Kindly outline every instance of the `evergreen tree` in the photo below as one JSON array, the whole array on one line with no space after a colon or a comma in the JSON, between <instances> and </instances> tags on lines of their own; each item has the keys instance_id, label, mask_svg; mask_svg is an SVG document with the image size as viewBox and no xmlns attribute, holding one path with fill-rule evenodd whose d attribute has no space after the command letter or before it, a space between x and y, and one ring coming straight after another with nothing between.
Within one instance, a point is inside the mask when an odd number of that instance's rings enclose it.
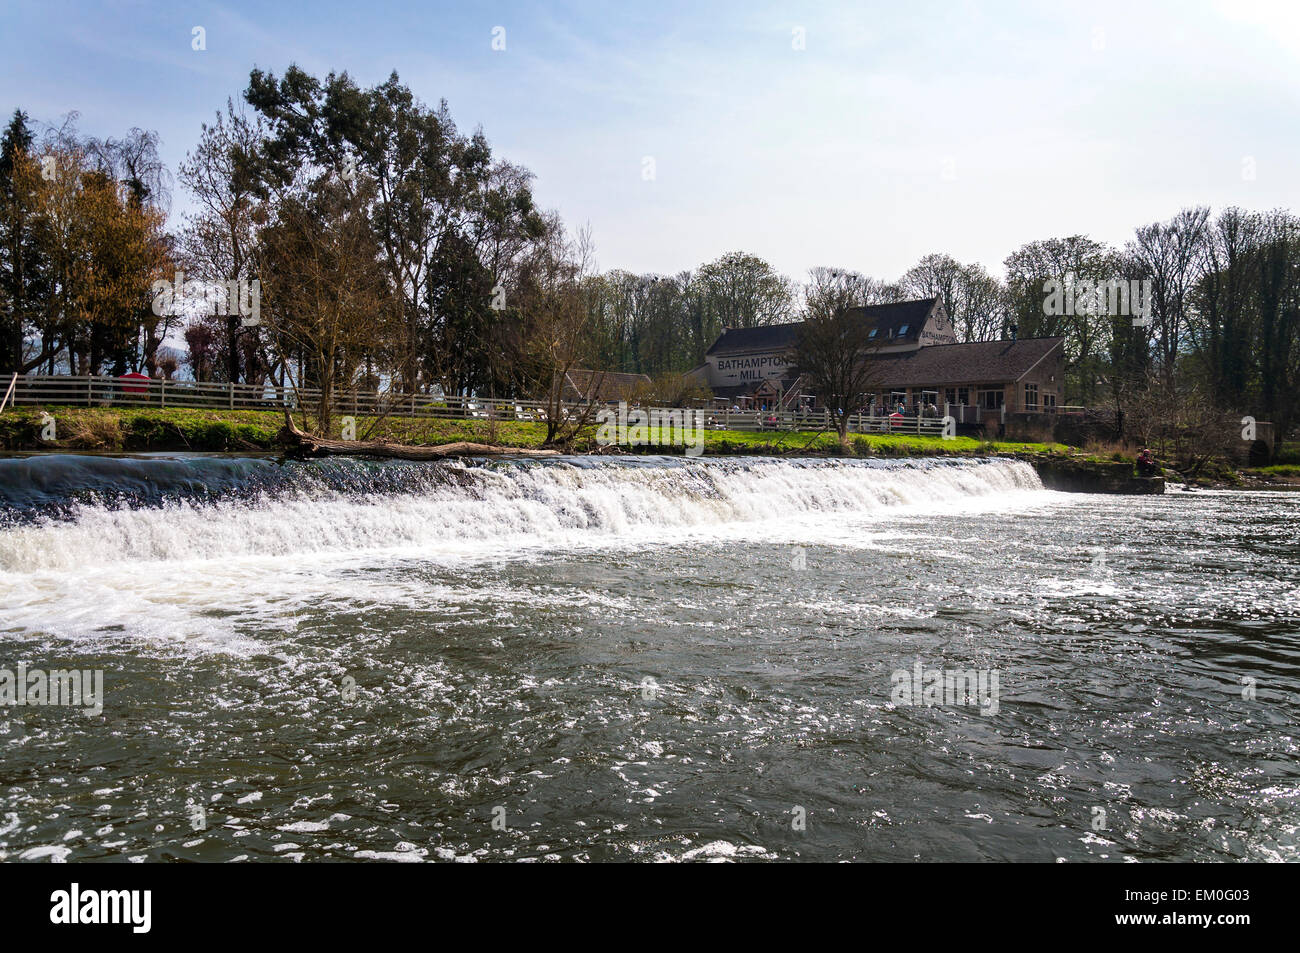
<instances>
[{"instance_id":1,"label":"evergreen tree","mask_svg":"<svg viewBox=\"0 0 1300 953\"><path fill-rule=\"evenodd\" d=\"M23 344L29 311L48 291L48 270L36 241L30 195L24 181L34 172L32 152L33 136L28 126L28 116L20 109L16 109L0 140L0 372L7 376L22 369Z\"/></svg>"}]
</instances>

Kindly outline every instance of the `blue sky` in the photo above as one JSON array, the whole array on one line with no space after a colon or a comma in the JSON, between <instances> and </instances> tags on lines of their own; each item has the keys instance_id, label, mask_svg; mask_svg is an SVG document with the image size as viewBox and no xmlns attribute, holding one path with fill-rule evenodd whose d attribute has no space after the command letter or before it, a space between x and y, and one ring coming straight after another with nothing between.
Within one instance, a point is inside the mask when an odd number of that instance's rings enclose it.
<instances>
[{"instance_id":1,"label":"blue sky","mask_svg":"<svg viewBox=\"0 0 1300 953\"><path fill-rule=\"evenodd\" d=\"M1295 0L1189 0L1182 2L635 3L383 3L71 3L6 0L0 11L0 110L20 106L44 123L77 109L83 134L118 135L133 126L158 129L172 170L228 95L239 98L254 65L280 73L292 62L318 75L345 69L364 85L381 81L394 69L429 104L445 97L464 131L481 124L497 152L532 169L537 197L573 225L591 223L599 267L672 273L740 248L760 255L794 278L823 263L893 279L923 254L940 250L1001 272L1001 259L1026 240L1078 233L1121 244L1136 225L1170 216L1185 204L1300 209L1300 3ZM206 51L190 48L195 25L206 30ZM492 50L493 27L505 28L505 51ZM653 157L654 179L644 177L645 157Z\"/></svg>"}]
</instances>

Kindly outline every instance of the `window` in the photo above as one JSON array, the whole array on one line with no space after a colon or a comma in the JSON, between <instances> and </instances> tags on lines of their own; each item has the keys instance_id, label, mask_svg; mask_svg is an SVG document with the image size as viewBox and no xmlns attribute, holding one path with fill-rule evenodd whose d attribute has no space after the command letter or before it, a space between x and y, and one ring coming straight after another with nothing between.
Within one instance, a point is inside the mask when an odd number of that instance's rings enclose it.
<instances>
[{"instance_id":1,"label":"window","mask_svg":"<svg viewBox=\"0 0 1300 953\"><path fill-rule=\"evenodd\" d=\"M946 403L951 405L958 403L956 397L956 390L953 388L947 388L944 392L944 399Z\"/></svg>"},{"instance_id":2,"label":"window","mask_svg":"<svg viewBox=\"0 0 1300 953\"><path fill-rule=\"evenodd\" d=\"M970 406L970 395L969 388L965 387L958 387L957 392L958 397L957 402L958 404Z\"/></svg>"},{"instance_id":3,"label":"window","mask_svg":"<svg viewBox=\"0 0 1300 953\"><path fill-rule=\"evenodd\" d=\"M1037 383L1025 383L1025 410L1031 412L1036 412L1038 408L1039 389Z\"/></svg>"},{"instance_id":4,"label":"window","mask_svg":"<svg viewBox=\"0 0 1300 953\"><path fill-rule=\"evenodd\" d=\"M869 334L869 339L873 339L876 338L879 332L879 328L873 328Z\"/></svg>"},{"instance_id":5,"label":"window","mask_svg":"<svg viewBox=\"0 0 1300 953\"><path fill-rule=\"evenodd\" d=\"M978 392L980 406L985 410L994 411L998 410L1003 406L1004 400L1004 392L1001 388L996 390L982 390Z\"/></svg>"},{"instance_id":6,"label":"window","mask_svg":"<svg viewBox=\"0 0 1300 953\"><path fill-rule=\"evenodd\" d=\"M1055 412L1057 401L1056 395L1051 393L1044 393L1043 398L1044 410L1048 412Z\"/></svg>"},{"instance_id":7,"label":"window","mask_svg":"<svg viewBox=\"0 0 1300 953\"><path fill-rule=\"evenodd\" d=\"M898 331L898 336L901 337L906 335L909 331L910 325L902 325Z\"/></svg>"}]
</instances>

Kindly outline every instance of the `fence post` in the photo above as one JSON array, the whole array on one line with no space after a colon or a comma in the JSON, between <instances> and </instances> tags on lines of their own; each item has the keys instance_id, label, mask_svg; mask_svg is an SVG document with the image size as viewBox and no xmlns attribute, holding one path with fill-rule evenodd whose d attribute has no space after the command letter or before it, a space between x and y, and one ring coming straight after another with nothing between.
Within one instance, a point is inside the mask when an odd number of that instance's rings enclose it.
<instances>
[{"instance_id":1,"label":"fence post","mask_svg":"<svg viewBox=\"0 0 1300 953\"><path fill-rule=\"evenodd\" d=\"M165 408L165 389L166 379L164 378L160 380L160 408Z\"/></svg>"},{"instance_id":2,"label":"fence post","mask_svg":"<svg viewBox=\"0 0 1300 953\"><path fill-rule=\"evenodd\" d=\"M229 409L234 410L234 390L235 384L233 380L229 384Z\"/></svg>"}]
</instances>

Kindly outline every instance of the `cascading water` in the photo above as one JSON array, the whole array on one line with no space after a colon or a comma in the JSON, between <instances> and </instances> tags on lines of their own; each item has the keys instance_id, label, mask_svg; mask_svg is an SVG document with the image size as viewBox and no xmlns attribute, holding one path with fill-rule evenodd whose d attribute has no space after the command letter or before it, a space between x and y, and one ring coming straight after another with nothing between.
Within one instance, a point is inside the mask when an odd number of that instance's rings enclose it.
<instances>
[{"instance_id":1,"label":"cascading water","mask_svg":"<svg viewBox=\"0 0 1300 953\"><path fill-rule=\"evenodd\" d=\"M1286 493L1204 493L1132 498L1046 492L1028 464L1007 460L878 461L644 458L418 464L181 456L138 459L47 456L0 462L0 670L69 668L102 674L102 713L55 707L0 708L0 739L10 783L0 790L0 859L698 859L943 860L1296 859L1300 749L1294 729L1300 685L1300 513ZM989 695L979 705L906 703L896 687L929 669L976 673ZM807 809L807 830L791 829L791 805ZM205 830L190 826L192 805L207 805ZM1092 829L1097 806L1107 810L1107 830ZM490 825L498 807L511 819L503 831Z\"/></svg>"},{"instance_id":2,"label":"cascading water","mask_svg":"<svg viewBox=\"0 0 1300 953\"><path fill-rule=\"evenodd\" d=\"M72 457L55 460L0 461L1 499L0 572L91 568L130 561L219 560L248 556L279 556L291 561L315 554L342 554L367 550L462 551L469 542L507 546L594 544L604 537L662 536L742 524L778 524L846 515L867 516L901 508L959 506L965 501L1042 490L1033 468L1016 461L845 462L830 460L685 462L669 458L631 463L581 460L480 463L382 464L350 460L284 465L267 460L207 458L134 460Z\"/></svg>"},{"instance_id":3,"label":"cascading water","mask_svg":"<svg viewBox=\"0 0 1300 953\"><path fill-rule=\"evenodd\" d=\"M338 460L286 464L267 459L207 457L133 459L65 456L0 462L0 485L5 486L0 551L0 621L19 631L55 637L132 636L205 648L240 649L284 613L329 598L417 606L424 596L408 590L409 576L378 582L383 566L451 568L594 549L609 551L706 539L826 540L842 533L846 522L893 513L980 506L1005 507L1024 494L1045 495L1031 467L1015 461L882 462L642 459L628 462L584 459L419 464Z\"/></svg>"}]
</instances>

